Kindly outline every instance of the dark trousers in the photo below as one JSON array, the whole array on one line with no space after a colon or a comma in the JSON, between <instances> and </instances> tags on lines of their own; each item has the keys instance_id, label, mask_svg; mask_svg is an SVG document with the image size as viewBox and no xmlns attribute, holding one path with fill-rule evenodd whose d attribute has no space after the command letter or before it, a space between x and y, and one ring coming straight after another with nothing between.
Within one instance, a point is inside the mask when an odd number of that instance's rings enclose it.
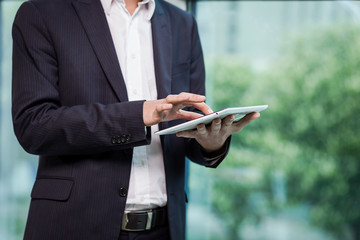
<instances>
[{"instance_id":1,"label":"dark trousers","mask_svg":"<svg viewBox=\"0 0 360 240\"><path fill-rule=\"evenodd\" d=\"M145 231L133 232L121 231L119 238L119 240L170 240L170 236L168 224L164 226L158 227L151 230Z\"/></svg>"}]
</instances>

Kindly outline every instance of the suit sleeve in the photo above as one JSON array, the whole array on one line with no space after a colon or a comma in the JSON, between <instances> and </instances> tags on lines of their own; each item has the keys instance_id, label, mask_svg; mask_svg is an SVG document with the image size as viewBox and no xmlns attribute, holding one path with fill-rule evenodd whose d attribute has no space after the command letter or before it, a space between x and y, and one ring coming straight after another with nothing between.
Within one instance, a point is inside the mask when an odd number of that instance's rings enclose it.
<instances>
[{"instance_id":1,"label":"suit sleeve","mask_svg":"<svg viewBox=\"0 0 360 240\"><path fill-rule=\"evenodd\" d=\"M202 49L199 36L196 22L193 17L192 39L191 66L190 72L191 92L194 93L205 95L205 70ZM187 155L192 161L205 166L214 168L218 166L226 156L229 150L231 137L229 137L222 148L220 150L210 153L205 153L200 145L197 141L193 139L189 139L187 144Z\"/></svg>"},{"instance_id":2,"label":"suit sleeve","mask_svg":"<svg viewBox=\"0 0 360 240\"><path fill-rule=\"evenodd\" d=\"M149 144L150 140L150 131L146 131L142 118L143 101L123 102L106 105L97 103L67 107L61 105L60 98L61 94L58 89L58 79L59 75L55 48L45 22L32 2L26 2L19 9L13 25L13 74L12 97L12 110L14 131L22 147L29 153L40 155L58 155L98 153L109 151L120 150L140 145Z\"/></svg>"}]
</instances>

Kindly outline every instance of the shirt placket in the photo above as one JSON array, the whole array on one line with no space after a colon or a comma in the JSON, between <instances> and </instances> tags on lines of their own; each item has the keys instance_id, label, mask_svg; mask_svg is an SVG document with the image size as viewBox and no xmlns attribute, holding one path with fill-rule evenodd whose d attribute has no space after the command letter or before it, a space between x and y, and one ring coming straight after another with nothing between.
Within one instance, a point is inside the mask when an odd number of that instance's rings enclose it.
<instances>
[{"instance_id":1,"label":"shirt placket","mask_svg":"<svg viewBox=\"0 0 360 240\"><path fill-rule=\"evenodd\" d=\"M133 18L129 18L127 30L128 34L127 39L126 55L127 71L126 69L127 75L127 83L129 99L130 101L135 100L139 100L143 98L142 88L141 69L139 42L139 38L138 33L136 30L137 21Z\"/></svg>"},{"instance_id":2,"label":"shirt placket","mask_svg":"<svg viewBox=\"0 0 360 240\"><path fill-rule=\"evenodd\" d=\"M140 100L145 98L143 91L142 67L141 63L140 44L140 39L138 29L139 20L138 18L140 13L138 13L139 9L137 9L132 16L128 18L127 28L126 61L126 70L127 76L126 78L128 91L129 101ZM146 146L141 146L135 148L132 167L133 169L132 174L134 186L134 191L136 199L142 204L146 204L145 199L149 199L150 180Z\"/></svg>"}]
</instances>

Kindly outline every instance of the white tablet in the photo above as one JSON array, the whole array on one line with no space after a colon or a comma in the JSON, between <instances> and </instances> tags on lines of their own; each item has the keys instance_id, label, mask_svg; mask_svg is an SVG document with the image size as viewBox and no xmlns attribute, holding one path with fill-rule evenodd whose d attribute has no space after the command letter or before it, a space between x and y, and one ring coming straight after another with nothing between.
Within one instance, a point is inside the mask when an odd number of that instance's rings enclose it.
<instances>
[{"instance_id":1,"label":"white tablet","mask_svg":"<svg viewBox=\"0 0 360 240\"><path fill-rule=\"evenodd\" d=\"M234 114L235 116L235 120L233 121L238 121L246 115L252 112L259 112L266 109L269 105L258 105L258 106L236 107L231 108L227 108L199 118L189 121L186 122L163 130L155 132L156 135L162 135L173 134L182 131L190 130L195 129L198 124L204 123L205 125L211 123L214 119L218 118L222 119L229 115Z\"/></svg>"}]
</instances>

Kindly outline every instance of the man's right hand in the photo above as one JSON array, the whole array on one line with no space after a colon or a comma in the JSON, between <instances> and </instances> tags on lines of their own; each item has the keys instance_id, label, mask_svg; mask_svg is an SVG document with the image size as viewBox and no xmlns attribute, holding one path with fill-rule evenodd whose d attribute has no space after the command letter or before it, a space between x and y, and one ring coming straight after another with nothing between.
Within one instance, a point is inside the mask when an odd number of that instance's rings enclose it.
<instances>
[{"instance_id":1,"label":"man's right hand","mask_svg":"<svg viewBox=\"0 0 360 240\"><path fill-rule=\"evenodd\" d=\"M198 113L181 110L185 107L194 107L201 111L206 115L213 112L211 108L205 103L205 96L183 92L177 95L169 95L164 99L145 101L143 105L143 119L145 126L149 126L154 125L160 122L171 121L171 120L180 119L191 120L204 116Z\"/></svg>"}]
</instances>

